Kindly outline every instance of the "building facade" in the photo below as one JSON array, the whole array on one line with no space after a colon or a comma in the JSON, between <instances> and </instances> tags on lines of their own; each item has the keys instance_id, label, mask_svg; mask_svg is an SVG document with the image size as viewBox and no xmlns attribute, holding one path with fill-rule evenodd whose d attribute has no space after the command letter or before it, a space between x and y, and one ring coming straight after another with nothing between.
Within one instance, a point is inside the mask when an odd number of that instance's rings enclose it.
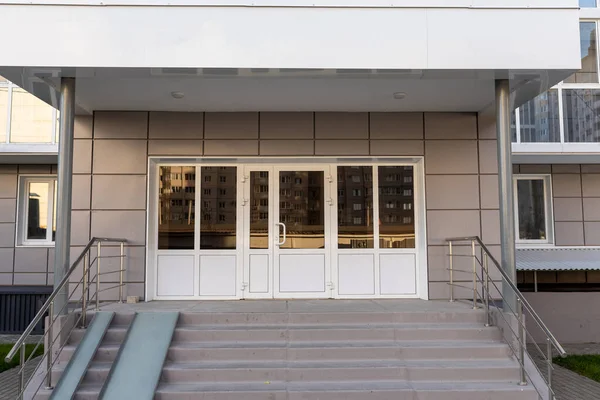
<instances>
[{"instance_id":1,"label":"building facade","mask_svg":"<svg viewBox=\"0 0 600 400\"><path fill-rule=\"evenodd\" d=\"M597 121L598 61L597 25L600 9L568 0L512 6L497 0L490 5L426 2L416 7L403 0L385 8L382 4L306 4L227 8L222 3L121 1L98 6L95 2L59 1L46 5L19 3L0 6L8 17L27 15L31 24L55 14L72 16L72 31L94 35L90 22L100 16L115 25L115 38L100 38L96 48L76 53L77 41L66 32L65 47L51 51L33 45L30 58L17 57L8 48L0 57L0 89L0 152L0 286L53 285L57 198L58 106L61 77L76 79L76 111L73 147L71 234L71 261L93 237L123 237L127 240L126 293L147 300L277 298L404 298L445 299L449 295L446 238L477 235L501 258L497 117L494 106L494 81L508 79L516 108L512 123L516 247L600 247L600 126ZM179 20L181 32L161 37L149 30L132 37L121 22L141 13L150 20L161 19L169 26ZM521 29L502 38L476 38L447 21L461 21L467 26L523 20ZM548 38L540 49L516 54L514 44L534 35ZM196 37L191 17L203 11L214 21L201 23L208 40ZM234 25L250 17L263 26L245 38ZM571 271L537 276L537 281L583 279ZM313 46L322 39L338 52L333 56ZM316 29L303 36L298 18ZM398 48L407 58L386 55L386 48ZM320 19L344 31L332 36ZM525 286L534 278L525 271L517 279ZM268 25L281 34L280 42L269 37ZM101 283L108 289L116 283L116 274ZM369 25L352 32L358 17ZM102 298L115 298L116 290L103 291ZM29 36L8 47L31 44ZM118 259L108 260L108 269L118 269ZM586 283L594 284L595 273L586 272ZM404 26L401 39L392 27ZM118 248L107 247L107 253L117 255ZM471 48L459 45L470 40Z\"/></svg>"}]
</instances>

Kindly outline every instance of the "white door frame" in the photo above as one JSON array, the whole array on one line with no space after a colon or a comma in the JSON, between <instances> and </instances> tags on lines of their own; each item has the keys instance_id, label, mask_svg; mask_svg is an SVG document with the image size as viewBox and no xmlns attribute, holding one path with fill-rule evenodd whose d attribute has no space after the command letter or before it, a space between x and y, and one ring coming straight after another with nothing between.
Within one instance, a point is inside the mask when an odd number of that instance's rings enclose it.
<instances>
[{"instance_id":1,"label":"white door frame","mask_svg":"<svg viewBox=\"0 0 600 400\"><path fill-rule=\"evenodd\" d=\"M238 173L238 187L237 192L238 206L237 229L239 250L245 248L245 235L241 234L247 225L247 213L240 206L248 197L240 184L244 177L246 169L260 170L267 160L269 167L276 165L283 170L295 168L299 166L318 168L325 165L335 172L338 165L374 165L410 165L414 166L414 198L416 239L415 248L407 251L415 254L416 262L416 293L410 296L388 295L366 296L357 296L339 295L334 278L331 293L332 298L404 298L402 297L428 299L428 279L425 198L424 157L352 157L351 159L342 157L296 157L292 158L274 157L230 157L226 158L208 157L197 158L183 157L167 157L153 156L148 158L146 256L145 300L177 299L181 300L196 299L223 299L227 297L200 297L196 288L193 296L160 297L156 295L157 276L158 188L158 166L163 165L196 166L198 171L200 166L236 166ZM337 248L337 213L326 207L330 216L328 220L329 226L326 236L330 242L329 248L330 276L334 277L337 273L337 257L339 252ZM231 299L252 298L244 287L245 280L244 273L244 257L238 257L237 270L236 295ZM337 179L334 178L327 191L331 194L337 194ZM275 218L273 207L278 206L273 200L269 210L270 218ZM275 167L270 175L269 187L274 187ZM269 293L274 293L274 287L271 279ZM199 215L200 202L196 203L196 215ZM198 286L198 273L194 277L196 286ZM200 177L197 172L197 185ZM381 248L382 253L389 251ZM275 238L269 237L271 243ZM195 237L199 240L198 231ZM196 266L199 260L195 260ZM300 296L289 296L296 298ZM197 190L202 186L198 185Z\"/></svg>"}]
</instances>

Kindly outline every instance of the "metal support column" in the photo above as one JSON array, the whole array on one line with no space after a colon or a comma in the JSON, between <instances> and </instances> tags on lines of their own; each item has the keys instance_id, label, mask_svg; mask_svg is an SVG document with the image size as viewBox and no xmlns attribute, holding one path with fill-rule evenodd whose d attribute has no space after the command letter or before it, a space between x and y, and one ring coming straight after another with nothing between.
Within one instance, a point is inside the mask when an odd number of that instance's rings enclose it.
<instances>
[{"instance_id":1,"label":"metal support column","mask_svg":"<svg viewBox=\"0 0 600 400\"><path fill-rule=\"evenodd\" d=\"M60 113L59 130L59 142L58 159L56 221L54 275L54 286L58 285L66 274L70 265L71 212L72 194L73 144L74 132L75 100L75 78L61 78L61 92L59 108ZM55 299L54 310L64 315L68 312L66 305L68 298L68 283Z\"/></svg>"},{"instance_id":2,"label":"metal support column","mask_svg":"<svg viewBox=\"0 0 600 400\"><path fill-rule=\"evenodd\" d=\"M516 280L515 235L515 219L513 195L513 185L510 120L510 115L512 111L510 107L510 93L508 80L497 80L495 87L496 113L496 124L498 159L498 168L501 248L502 268L514 283ZM510 289L504 284L503 289L503 295L508 306L515 310L517 305L516 298Z\"/></svg>"}]
</instances>

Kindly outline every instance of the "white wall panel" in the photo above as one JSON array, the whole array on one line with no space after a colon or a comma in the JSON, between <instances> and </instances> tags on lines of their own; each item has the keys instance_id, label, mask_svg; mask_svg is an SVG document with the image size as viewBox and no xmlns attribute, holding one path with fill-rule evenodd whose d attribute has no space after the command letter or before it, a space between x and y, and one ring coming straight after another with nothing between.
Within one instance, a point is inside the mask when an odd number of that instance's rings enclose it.
<instances>
[{"instance_id":1,"label":"white wall panel","mask_svg":"<svg viewBox=\"0 0 600 400\"><path fill-rule=\"evenodd\" d=\"M340 254L338 257L338 293L341 295L375 295L375 273L374 258L373 254Z\"/></svg>"},{"instance_id":2,"label":"white wall panel","mask_svg":"<svg viewBox=\"0 0 600 400\"><path fill-rule=\"evenodd\" d=\"M236 255L200 255L200 296L236 296Z\"/></svg>"},{"instance_id":3,"label":"white wall panel","mask_svg":"<svg viewBox=\"0 0 600 400\"><path fill-rule=\"evenodd\" d=\"M415 255L411 254L380 254L380 286L382 295L404 295L416 293L416 270Z\"/></svg>"},{"instance_id":4,"label":"white wall panel","mask_svg":"<svg viewBox=\"0 0 600 400\"><path fill-rule=\"evenodd\" d=\"M165 255L161 254L157 256L157 296L194 296L194 255Z\"/></svg>"},{"instance_id":5,"label":"white wall panel","mask_svg":"<svg viewBox=\"0 0 600 400\"><path fill-rule=\"evenodd\" d=\"M265 254L251 254L249 257L249 291L252 293L267 293L269 290L269 255Z\"/></svg>"},{"instance_id":6,"label":"white wall panel","mask_svg":"<svg viewBox=\"0 0 600 400\"><path fill-rule=\"evenodd\" d=\"M317 254L312 255L304 254L288 254L279 256L279 292L319 292L321 293L325 291L325 256Z\"/></svg>"}]
</instances>

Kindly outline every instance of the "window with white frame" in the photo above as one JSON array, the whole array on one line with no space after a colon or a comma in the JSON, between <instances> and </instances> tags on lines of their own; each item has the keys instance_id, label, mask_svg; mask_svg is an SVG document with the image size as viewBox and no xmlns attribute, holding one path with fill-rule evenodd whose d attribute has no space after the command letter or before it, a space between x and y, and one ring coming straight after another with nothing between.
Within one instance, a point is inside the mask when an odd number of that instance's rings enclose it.
<instances>
[{"instance_id":1,"label":"window with white frame","mask_svg":"<svg viewBox=\"0 0 600 400\"><path fill-rule=\"evenodd\" d=\"M598 51L598 20L580 20L580 48L582 68L548 91L520 106L515 112L511 125L513 142L520 143L600 143L600 83ZM596 0L580 0L580 7L598 7Z\"/></svg>"},{"instance_id":2,"label":"window with white frame","mask_svg":"<svg viewBox=\"0 0 600 400\"><path fill-rule=\"evenodd\" d=\"M514 179L516 234L516 238L517 242L528 243L553 243L551 194L550 185L550 175L517 175Z\"/></svg>"},{"instance_id":3,"label":"window with white frame","mask_svg":"<svg viewBox=\"0 0 600 400\"><path fill-rule=\"evenodd\" d=\"M48 246L52 246L54 243L56 227L56 202L57 182L55 177L51 177L32 176L30 177L20 177L19 194L19 211L17 219L18 226L17 231L19 245Z\"/></svg>"}]
</instances>

